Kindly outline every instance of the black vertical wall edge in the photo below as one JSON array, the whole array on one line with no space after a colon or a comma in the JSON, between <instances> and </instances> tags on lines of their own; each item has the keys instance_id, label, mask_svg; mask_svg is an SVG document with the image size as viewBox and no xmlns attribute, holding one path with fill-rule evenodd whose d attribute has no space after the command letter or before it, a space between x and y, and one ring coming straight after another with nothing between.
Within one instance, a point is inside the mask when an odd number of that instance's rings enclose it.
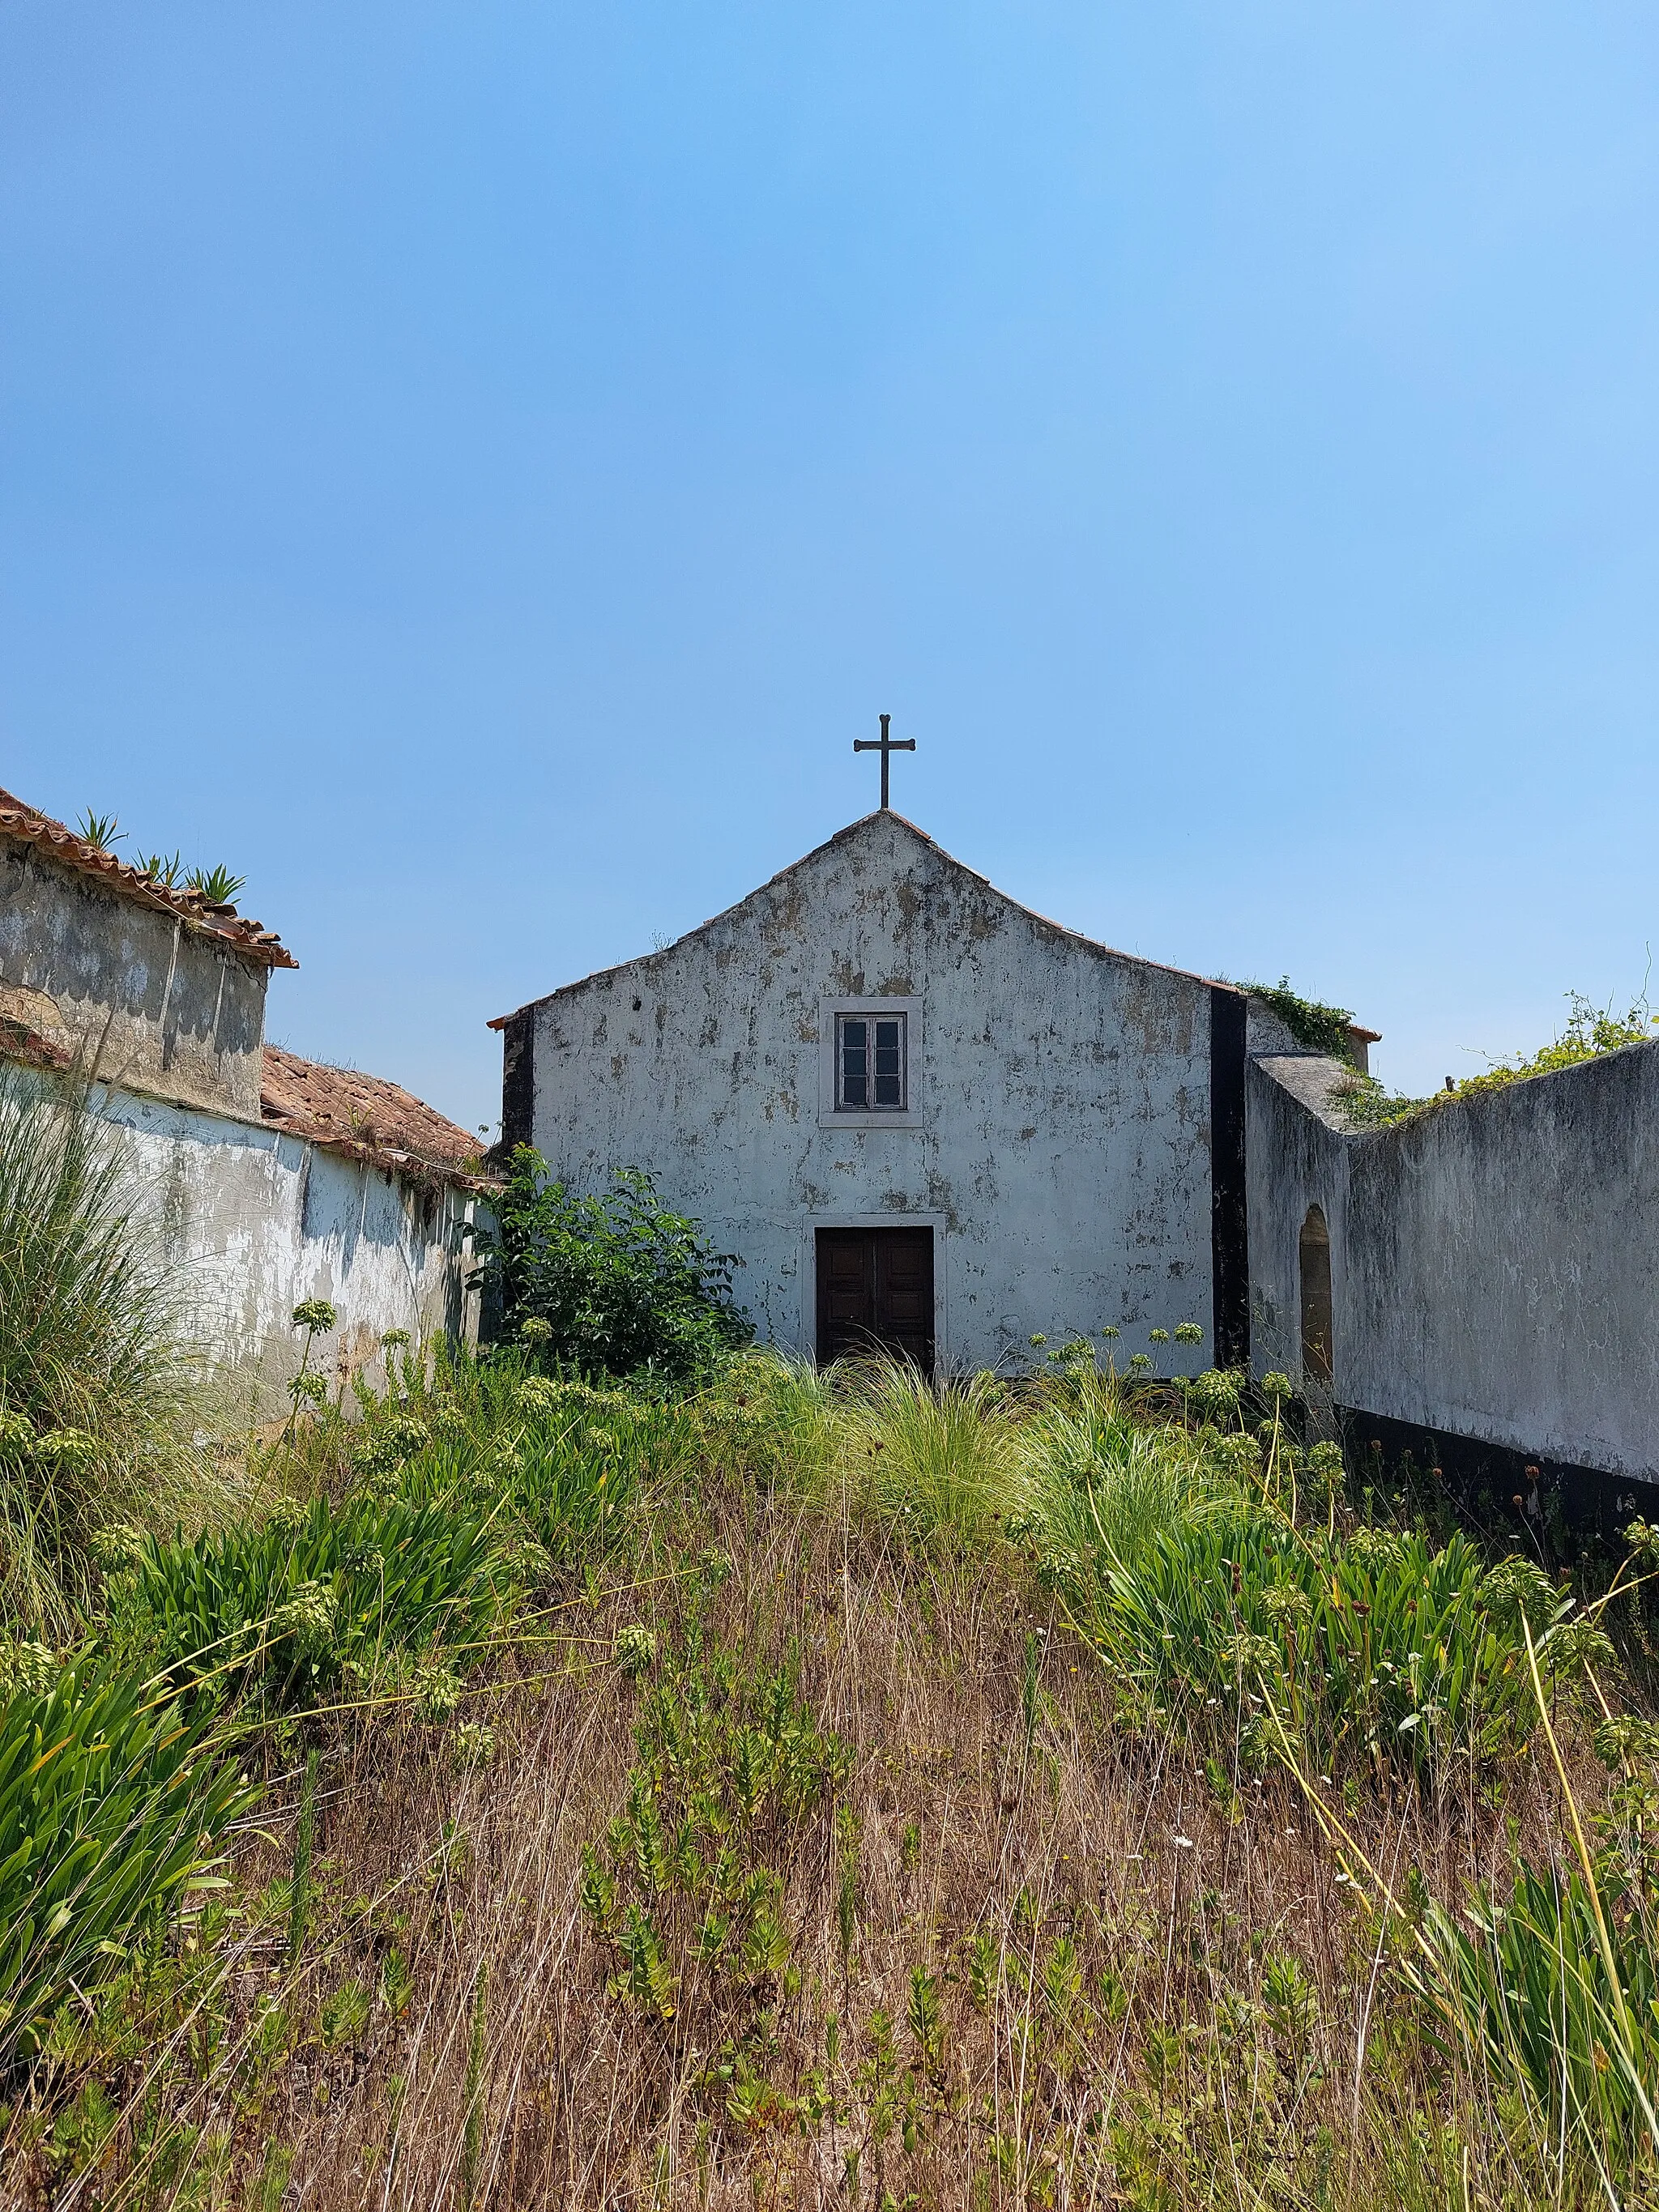
<instances>
[{"instance_id":1,"label":"black vertical wall edge","mask_svg":"<svg viewBox=\"0 0 1659 2212\"><path fill-rule=\"evenodd\" d=\"M533 1013L527 1010L511 1018L503 1026L503 1075L501 1147L508 1153L515 1146L532 1144L534 1092Z\"/></svg>"},{"instance_id":2,"label":"black vertical wall edge","mask_svg":"<svg viewBox=\"0 0 1659 2212\"><path fill-rule=\"evenodd\" d=\"M1249 1358L1249 1292L1246 1182L1245 1081L1247 1001L1243 993L1219 987L1211 987L1211 1087L1212 1340L1214 1364L1222 1368L1247 1364Z\"/></svg>"}]
</instances>

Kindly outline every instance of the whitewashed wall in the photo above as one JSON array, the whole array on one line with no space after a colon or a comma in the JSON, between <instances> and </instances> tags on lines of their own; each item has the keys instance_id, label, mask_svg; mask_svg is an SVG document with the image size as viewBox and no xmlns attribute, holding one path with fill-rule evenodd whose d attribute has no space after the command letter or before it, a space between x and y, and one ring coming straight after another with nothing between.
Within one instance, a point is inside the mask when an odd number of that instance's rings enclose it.
<instances>
[{"instance_id":1,"label":"whitewashed wall","mask_svg":"<svg viewBox=\"0 0 1659 2212\"><path fill-rule=\"evenodd\" d=\"M307 1298L326 1298L339 1312L339 1330L319 1347L324 1364L366 1365L378 1377L378 1345L384 1332L475 1334L477 1302L465 1290L476 1202L471 1194L447 1185L430 1187L261 1125L112 1090L94 1095L100 1116L120 1134L139 1207L159 1224L166 1250L191 1285L192 1334L214 1361L268 1406L278 1402L295 1365L301 1338L290 1323L293 1309Z\"/></svg>"},{"instance_id":2,"label":"whitewashed wall","mask_svg":"<svg viewBox=\"0 0 1659 2212\"><path fill-rule=\"evenodd\" d=\"M1343 1409L1558 1463L1650 1482L1659 1480L1659 1364L1653 1354L1659 1271L1659 1041L1449 1103L1373 1133L1349 1133L1334 1100L1345 1072L1316 1057L1261 1057L1249 1075L1249 1172L1255 1370L1301 1367L1298 1235L1310 1206L1322 1208L1330 1238L1334 1402Z\"/></svg>"},{"instance_id":3,"label":"whitewashed wall","mask_svg":"<svg viewBox=\"0 0 1659 2212\"><path fill-rule=\"evenodd\" d=\"M1196 1320L1206 1334L1195 1364L1208 1364L1212 1320L1211 985L1107 950L1022 909L892 813L854 824L732 910L672 947L555 993L508 1023L507 1132L523 1127L556 1170L581 1190L596 1188L621 1164L654 1170L665 1196L744 1261L734 1287L767 1341L811 1352L816 1330L814 1232L820 1225L929 1225L934 1230L937 1356L951 1367L1022 1356L1028 1335L1124 1326L1127 1350L1145 1346L1146 1328ZM902 1118L838 1115L826 1086L835 1011L868 998L909 1010L912 1111Z\"/></svg>"}]
</instances>

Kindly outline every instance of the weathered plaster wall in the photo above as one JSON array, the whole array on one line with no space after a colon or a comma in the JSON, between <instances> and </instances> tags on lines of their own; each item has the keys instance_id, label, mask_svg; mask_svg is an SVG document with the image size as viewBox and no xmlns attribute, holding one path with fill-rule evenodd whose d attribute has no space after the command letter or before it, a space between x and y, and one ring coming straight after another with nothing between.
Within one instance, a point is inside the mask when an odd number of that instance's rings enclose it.
<instances>
[{"instance_id":1,"label":"weathered plaster wall","mask_svg":"<svg viewBox=\"0 0 1659 2212\"><path fill-rule=\"evenodd\" d=\"M100 1115L120 1133L139 1207L159 1224L168 1258L184 1263L193 1293L192 1334L220 1365L268 1404L278 1401L295 1368L301 1339L290 1323L293 1308L306 1298L325 1297L339 1312L339 1330L319 1347L324 1364L376 1367L380 1336L386 1332L476 1334L476 1302L464 1289L476 1203L470 1194L445 1185L428 1188L266 1127L118 1091L96 1094Z\"/></svg>"},{"instance_id":2,"label":"weathered plaster wall","mask_svg":"<svg viewBox=\"0 0 1659 2212\"><path fill-rule=\"evenodd\" d=\"M1653 1339L1659 1304L1659 1041L1453 1103L1388 1130L1352 1136L1336 1127L1325 1103L1340 1073L1328 1062L1276 1057L1252 1065L1246 1086L1256 1371L1300 1366L1297 1234L1310 1204L1324 1207L1332 1243L1334 1395L1339 1405L1621 1476L1659 1478L1659 1367Z\"/></svg>"},{"instance_id":3,"label":"weathered plaster wall","mask_svg":"<svg viewBox=\"0 0 1659 2212\"><path fill-rule=\"evenodd\" d=\"M576 1188L594 1188L620 1164L653 1170L666 1196L744 1260L735 1288L768 1341L810 1352L815 1331L813 1231L819 1225L907 1223L934 1226L938 1356L951 1365L998 1361L1024 1348L1027 1335L1129 1324L1136 1349L1147 1326L1198 1320L1209 1337L1211 1320L1210 988L1197 979L1115 954L1024 912L893 815L871 816L686 940L541 1000L509 1034L509 1079L538 1149ZM905 1125L852 1126L820 1097L836 1005L874 997L911 1006L911 1104ZM526 1042L533 1060L533 1089L524 1081Z\"/></svg>"},{"instance_id":4,"label":"weathered plaster wall","mask_svg":"<svg viewBox=\"0 0 1659 2212\"><path fill-rule=\"evenodd\" d=\"M0 837L0 1014L22 1022L67 1051L99 1049L100 1072L125 1086L258 1118L267 966L176 915L149 908L21 842Z\"/></svg>"}]
</instances>

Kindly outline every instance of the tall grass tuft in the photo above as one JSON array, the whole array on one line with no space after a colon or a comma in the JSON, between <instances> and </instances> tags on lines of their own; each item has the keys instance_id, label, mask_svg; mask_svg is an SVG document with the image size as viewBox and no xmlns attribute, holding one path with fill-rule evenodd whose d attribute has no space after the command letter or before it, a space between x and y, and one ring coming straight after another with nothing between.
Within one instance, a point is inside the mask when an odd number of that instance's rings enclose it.
<instances>
[{"instance_id":1,"label":"tall grass tuft","mask_svg":"<svg viewBox=\"0 0 1659 2212\"><path fill-rule=\"evenodd\" d=\"M1034 1492L1018 1449L1017 1427L1003 1382L989 1371L933 1382L905 1361L879 1361L854 1369L854 1395L846 1419L844 1467L852 1504L908 1538L938 1538L971 1547L994 1534L1002 1522L1024 1516Z\"/></svg>"},{"instance_id":2,"label":"tall grass tuft","mask_svg":"<svg viewBox=\"0 0 1659 2212\"><path fill-rule=\"evenodd\" d=\"M121 1519L155 1522L200 1512L210 1478L191 1448L192 1376L179 1349L184 1305L179 1285L130 1212L130 1195L115 1140L90 1110L89 1084L81 1076L56 1079L13 1066L0 1067L0 1606L12 1618L62 1633L90 1587L89 1548L100 1526Z\"/></svg>"},{"instance_id":3,"label":"tall grass tuft","mask_svg":"<svg viewBox=\"0 0 1659 2212\"><path fill-rule=\"evenodd\" d=\"M1437 1905L1431 1905L1424 1932L1424 1960L1413 1963L1407 1978L1448 2022L1447 2053L1478 2052L1498 2088L1517 2096L1547 2161L1589 2168L1613 2201L1634 2172L1659 2160L1659 1972L1652 1915L1638 1895L1602 1894L1579 1869L1521 1865L1507 1904L1482 1893L1465 1913L1472 1934Z\"/></svg>"},{"instance_id":4,"label":"tall grass tuft","mask_svg":"<svg viewBox=\"0 0 1659 2212\"><path fill-rule=\"evenodd\" d=\"M1232 1478L1215 1454L1178 1426L1150 1425L1132 1416L1121 1378L1089 1366L1048 1378L1042 1395L1021 1431L1020 1449L1033 1487L1035 1515L1052 1547L1080 1560L1091 1554L1123 1563L1139 1557L1156 1538L1185 1526L1216 1501L1233 1495Z\"/></svg>"},{"instance_id":5,"label":"tall grass tuft","mask_svg":"<svg viewBox=\"0 0 1659 2212\"><path fill-rule=\"evenodd\" d=\"M807 1498L822 1498L831 1481L842 1430L845 1394L837 1369L826 1370L767 1348L738 1354L698 1401L697 1412L708 1453L720 1463Z\"/></svg>"}]
</instances>

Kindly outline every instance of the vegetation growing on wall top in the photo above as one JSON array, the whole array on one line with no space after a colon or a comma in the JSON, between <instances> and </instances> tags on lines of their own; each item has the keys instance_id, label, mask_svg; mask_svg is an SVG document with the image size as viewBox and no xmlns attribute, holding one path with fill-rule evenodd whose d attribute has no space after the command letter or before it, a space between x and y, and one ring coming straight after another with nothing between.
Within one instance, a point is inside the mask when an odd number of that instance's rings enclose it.
<instances>
[{"instance_id":1,"label":"vegetation growing on wall top","mask_svg":"<svg viewBox=\"0 0 1659 2212\"><path fill-rule=\"evenodd\" d=\"M1375 1079L1358 1075L1338 1094L1346 1118L1356 1126L1366 1129L1384 1127L1459 1099L1482 1095L1529 1078L1557 1072L1654 1038L1659 1017L1651 1012L1644 993L1621 1012L1615 1012L1613 1001L1600 1010L1581 992L1567 994L1571 1011L1567 1023L1557 1037L1529 1057L1520 1054L1493 1063L1485 1073L1455 1082L1449 1079L1446 1089L1422 1098L1392 1093Z\"/></svg>"},{"instance_id":2,"label":"vegetation growing on wall top","mask_svg":"<svg viewBox=\"0 0 1659 2212\"><path fill-rule=\"evenodd\" d=\"M223 864L185 869L180 853L139 854L133 864L161 889L173 890L183 887L198 891L212 906L230 907L246 885L246 878L233 874ZM77 819L76 834L94 851L112 855L116 846L126 839L114 814L100 814L88 807Z\"/></svg>"},{"instance_id":3,"label":"vegetation growing on wall top","mask_svg":"<svg viewBox=\"0 0 1659 2212\"><path fill-rule=\"evenodd\" d=\"M1272 987L1249 981L1238 987L1272 1009L1304 1048L1346 1060L1351 1058L1352 1046L1347 1031L1353 1018L1352 1011L1303 997L1291 988L1288 976L1282 976L1277 985Z\"/></svg>"}]
</instances>

